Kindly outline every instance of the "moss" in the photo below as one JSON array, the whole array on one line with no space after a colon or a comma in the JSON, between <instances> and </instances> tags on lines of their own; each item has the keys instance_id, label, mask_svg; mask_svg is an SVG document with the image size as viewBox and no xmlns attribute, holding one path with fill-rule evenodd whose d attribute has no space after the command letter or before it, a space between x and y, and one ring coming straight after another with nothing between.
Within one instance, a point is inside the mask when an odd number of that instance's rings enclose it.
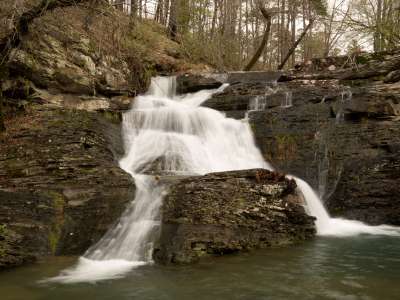
<instances>
[{"instance_id":1,"label":"moss","mask_svg":"<svg viewBox=\"0 0 400 300\"><path fill-rule=\"evenodd\" d=\"M369 61L369 59L367 57L363 56L357 56L355 59L355 60L357 64L361 64L363 65L368 63Z\"/></svg>"},{"instance_id":2,"label":"moss","mask_svg":"<svg viewBox=\"0 0 400 300\"><path fill-rule=\"evenodd\" d=\"M4 238L7 234L8 230L6 225L4 224L0 224L0 237Z\"/></svg>"},{"instance_id":3,"label":"moss","mask_svg":"<svg viewBox=\"0 0 400 300\"><path fill-rule=\"evenodd\" d=\"M8 232L7 225L3 224L0 224L0 258L4 256L6 252L5 249L7 241L7 237L9 233Z\"/></svg>"},{"instance_id":4,"label":"moss","mask_svg":"<svg viewBox=\"0 0 400 300\"><path fill-rule=\"evenodd\" d=\"M116 124L120 124L122 121L122 114L120 112L108 111L102 111L102 114L104 118L112 123Z\"/></svg>"},{"instance_id":5,"label":"moss","mask_svg":"<svg viewBox=\"0 0 400 300\"><path fill-rule=\"evenodd\" d=\"M63 196L61 193L54 191L49 191L45 194L52 200L53 208L55 211L55 216L48 236L49 248L52 254L56 254L59 243L62 236L62 230L64 222L64 216L63 216L65 201Z\"/></svg>"}]
</instances>

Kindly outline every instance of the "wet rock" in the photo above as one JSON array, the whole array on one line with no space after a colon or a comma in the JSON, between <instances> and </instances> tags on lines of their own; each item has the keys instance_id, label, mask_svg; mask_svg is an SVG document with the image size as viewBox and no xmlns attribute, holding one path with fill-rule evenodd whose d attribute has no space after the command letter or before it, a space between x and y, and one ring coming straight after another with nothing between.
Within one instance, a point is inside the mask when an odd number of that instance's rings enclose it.
<instances>
[{"instance_id":1,"label":"wet rock","mask_svg":"<svg viewBox=\"0 0 400 300\"><path fill-rule=\"evenodd\" d=\"M302 200L296 192L296 185L294 181L286 179L284 175L260 169L219 173L186 178L173 185L163 204L162 213L162 229L160 242L155 252L155 260L164 263L189 263L194 262L204 256L228 254L258 248L286 245L312 238L315 234L314 219L306 214L302 205Z\"/></svg>"},{"instance_id":2,"label":"wet rock","mask_svg":"<svg viewBox=\"0 0 400 300\"><path fill-rule=\"evenodd\" d=\"M393 71L387 74L385 78L384 77L384 82L387 83L394 83L400 81L400 70L397 70Z\"/></svg>"},{"instance_id":3,"label":"wet rock","mask_svg":"<svg viewBox=\"0 0 400 300\"><path fill-rule=\"evenodd\" d=\"M293 94L294 107L288 108L275 107L262 111L250 112L249 117L258 144L266 159L272 163L274 167L283 172L293 174L306 180L322 197L331 214L337 216L360 220L372 224L399 224L400 189L396 183L399 175L398 169L400 161L396 154L400 133L400 124L398 120L397 88L392 85L377 85L359 89L353 89L352 98L348 95L324 98L324 101L316 102L311 99L303 101L294 89ZM312 89L309 96L312 97Z\"/></svg>"},{"instance_id":4,"label":"wet rock","mask_svg":"<svg viewBox=\"0 0 400 300\"><path fill-rule=\"evenodd\" d=\"M253 83L237 83L230 86L221 93L216 94L210 99L204 102L201 106L209 107L217 110L226 112L237 111L245 111L249 109L252 100L257 97L260 97L264 104L264 109L285 106L288 95L292 101L292 105L299 103L307 102L318 103L322 101L329 101L340 96L344 88L339 85L337 80L327 80L319 81L301 80L276 84L267 82Z\"/></svg>"},{"instance_id":5,"label":"wet rock","mask_svg":"<svg viewBox=\"0 0 400 300\"><path fill-rule=\"evenodd\" d=\"M236 83L268 83L277 82L282 75L283 73L279 71L252 71L250 72L229 72L227 75L227 82L231 84Z\"/></svg>"},{"instance_id":6,"label":"wet rock","mask_svg":"<svg viewBox=\"0 0 400 300\"><path fill-rule=\"evenodd\" d=\"M80 255L90 246L97 241L120 216L129 201L133 198L135 190L133 180L129 175L119 168L117 160L123 154L119 121L108 115L74 110L52 108L44 106L33 106L25 115L20 115L8 124L8 131L0 135L0 229L0 268L11 267L48 255Z\"/></svg>"},{"instance_id":7,"label":"wet rock","mask_svg":"<svg viewBox=\"0 0 400 300\"><path fill-rule=\"evenodd\" d=\"M197 92L201 90L208 89L215 89L220 87L224 83L218 80L217 80L211 76L184 74L186 75L181 75L177 77L177 93L179 94L192 93Z\"/></svg>"},{"instance_id":8,"label":"wet rock","mask_svg":"<svg viewBox=\"0 0 400 300\"><path fill-rule=\"evenodd\" d=\"M399 114L400 110L400 86L398 82L390 84L371 81L367 78L356 81L347 81L348 86L338 79L322 80L296 80L281 82L274 86L263 83L252 83L240 82L232 85L219 94L215 95L202 105L226 112L229 117L243 119L254 98L262 101L263 105L254 110L248 112L249 121L255 135L256 141L264 156L279 171L292 174L305 179L320 194L331 214L335 216L357 219L371 224L399 224L400 216L400 189L396 182L398 175L399 156L395 154L400 136ZM398 56L389 56L388 61L384 58L379 62L383 65L393 67ZM282 105L289 91L291 95L293 106ZM350 70L338 69L334 72L344 72L351 75ZM377 59L370 64L378 64Z\"/></svg>"}]
</instances>

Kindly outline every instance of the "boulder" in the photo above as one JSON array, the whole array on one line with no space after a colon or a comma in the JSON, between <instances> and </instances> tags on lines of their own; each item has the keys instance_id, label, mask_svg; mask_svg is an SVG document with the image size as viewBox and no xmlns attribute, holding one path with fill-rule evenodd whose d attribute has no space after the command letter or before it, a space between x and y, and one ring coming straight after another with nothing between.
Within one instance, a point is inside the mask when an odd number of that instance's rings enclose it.
<instances>
[{"instance_id":1,"label":"boulder","mask_svg":"<svg viewBox=\"0 0 400 300\"><path fill-rule=\"evenodd\" d=\"M175 183L171 188L164 201L161 214L162 221L161 238L154 254L156 261L163 263L192 263L205 256L221 255L258 248L285 245L309 239L313 237L315 233L314 218L309 216L305 212L302 199L296 192L296 185L295 181L287 179L284 175L261 169L253 170L235 171L211 174L186 178Z\"/></svg>"}]
</instances>

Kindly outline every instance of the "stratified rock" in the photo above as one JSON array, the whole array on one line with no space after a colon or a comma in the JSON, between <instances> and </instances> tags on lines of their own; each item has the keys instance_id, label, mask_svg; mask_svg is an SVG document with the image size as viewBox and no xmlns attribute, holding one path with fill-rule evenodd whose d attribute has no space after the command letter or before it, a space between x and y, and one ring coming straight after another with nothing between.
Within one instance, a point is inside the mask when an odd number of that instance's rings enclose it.
<instances>
[{"instance_id":1,"label":"stratified rock","mask_svg":"<svg viewBox=\"0 0 400 300\"><path fill-rule=\"evenodd\" d=\"M276 84L268 82L253 82L249 83L241 82L228 86L223 92L213 95L214 96L201 105L207 107L221 111L227 112L229 116L232 116L232 112L240 111L244 112L250 109L251 100L257 97L261 97L266 109L284 106L289 95L293 101L292 106L300 102L308 101L318 103L324 99L328 101L340 96L343 89L339 85L337 80L325 80L317 82L304 80L305 81L295 81ZM238 114L239 118L243 118L244 114Z\"/></svg>"},{"instance_id":2,"label":"stratified rock","mask_svg":"<svg viewBox=\"0 0 400 300\"><path fill-rule=\"evenodd\" d=\"M192 93L197 92L201 90L208 89L215 89L220 87L224 83L210 76L196 75L188 74L184 74L186 75L181 75L177 77L177 85L176 89L178 94Z\"/></svg>"},{"instance_id":3,"label":"stratified rock","mask_svg":"<svg viewBox=\"0 0 400 300\"><path fill-rule=\"evenodd\" d=\"M318 102L314 101L312 97L313 90L310 85L310 99L298 97L299 93L293 89L293 107L289 108L276 107L263 111L250 112L249 117L258 144L266 159L272 163L274 167L283 172L293 174L306 180L321 196L332 215L360 220L372 224L388 224L399 225L400 215L400 188L397 183L399 176L400 158L397 146L400 142L399 102L398 98L399 88L392 85L372 85L359 89L343 89L343 96L327 97ZM351 98L349 90L353 92Z\"/></svg>"},{"instance_id":4,"label":"stratified rock","mask_svg":"<svg viewBox=\"0 0 400 300\"><path fill-rule=\"evenodd\" d=\"M400 81L400 70L397 70L393 71L386 75L385 79L384 77L384 82L387 83L394 83Z\"/></svg>"},{"instance_id":5,"label":"stratified rock","mask_svg":"<svg viewBox=\"0 0 400 300\"><path fill-rule=\"evenodd\" d=\"M277 170L303 178L320 194L332 215L359 220L372 224L388 224L399 225L400 215L400 188L398 184L400 157L397 146L400 142L400 82L390 84L379 82L374 83L367 79L345 82L355 86L346 86L338 80L294 80L287 82L279 82L276 86L265 83L248 83L244 80L230 86L221 93L215 95L202 105L226 112L229 117L242 118L251 107L250 103L256 98L263 103L262 107L248 112L249 121L255 135L256 141L264 156ZM393 67L398 58L398 54L388 57L388 61L381 57L381 64ZM335 71L350 74L357 71L338 69ZM287 96L291 98L291 106L285 106ZM365 64L364 71L372 69ZM372 65L379 64L376 59Z\"/></svg>"},{"instance_id":6,"label":"stratified rock","mask_svg":"<svg viewBox=\"0 0 400 300\"><path fill-rule=\"evenodd\" d=\"M121 215L129 201L133 198L135 189L132 177L119 168L117 160L123 153L120 131L119 117L114 117L110 114L104 115L82 111L49 108L44 106L29 107L29 112L14 119L8 125L7 133L0 134L0 268L16 266L46 255L80 255L91 245L96 242Z\"/></svg>"},{"instance_id":7,"label":"stratified rock","mask_svg":"<svg viewBox=\"0 0 400 300\"><path fill-rule=\"evenodd\" d=\"M260 169L254 170L237 171L211 174L183 179L171 187L162 207L162 229L160 243L155 252L155 260L164 263L189 263L197 261L200 257L212 255L220 255L257 248L285 245L312 238L315 233L314 218L307 215L302 205L302 200L296 192L296 183L286 178L281 174Z\"/></svg>"},{"instance_id":8,"label":"stratified rock","mask_svg":"<svg viewBox=\"0 0 400 300\"><path fill-rule=\"evenodd\" d=\"M227 73L227 79L226 81L231 84L236 83L260 83L277 82L282 75L283 73L280 71L257 71L243 72L240 71L236 72L231 72Z\"/></svg>"}]
</instances>

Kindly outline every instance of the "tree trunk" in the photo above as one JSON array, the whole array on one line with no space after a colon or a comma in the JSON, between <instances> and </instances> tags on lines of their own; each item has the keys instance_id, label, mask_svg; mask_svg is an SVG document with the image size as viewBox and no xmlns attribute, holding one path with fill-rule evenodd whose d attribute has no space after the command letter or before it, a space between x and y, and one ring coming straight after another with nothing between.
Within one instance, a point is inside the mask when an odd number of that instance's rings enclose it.
<instances>
[{"instance_id":1,"label":"tree trunk","mask_svg":"<svg viewBox=\"0 0 400 300\"><path fill-rule=\"evenodd\" d=\"M300 36L292 46L287 53L287 54L278 67L278 70L282 70L286 63L294 52L299 44L303 39L312 25L314 21L312 18L309 23Z\"/></svg>"},{"instance_id":2,"label":"tree trunk","mask_svg":"<svg viewBox=\"0 0 400 300\"><path fill-rule=\"evenodd\" d=\"M168 31L169 35L172 40L176 40L177 35L178 31L177 16L178 18L178 1L180 0L171 0L170 9L169 23L168 27Z\"/></svg>"},{"instance_id":3,"label":"tree trunk","mask_svg":"<svg viewBox=\"0 0 400 300\"><path fill-rule=\"evenodd\" d=\"M265 46L267 45L271 29L272 17L271 15L261 3L260 1L258 2L259 8L263 16L266 20L266 28L264 34L263 39L258 49L251 60L250 61L244 69L244 71L249 71L252 69L259 59L264 50Z\"/></svg>"}]
</instances>

